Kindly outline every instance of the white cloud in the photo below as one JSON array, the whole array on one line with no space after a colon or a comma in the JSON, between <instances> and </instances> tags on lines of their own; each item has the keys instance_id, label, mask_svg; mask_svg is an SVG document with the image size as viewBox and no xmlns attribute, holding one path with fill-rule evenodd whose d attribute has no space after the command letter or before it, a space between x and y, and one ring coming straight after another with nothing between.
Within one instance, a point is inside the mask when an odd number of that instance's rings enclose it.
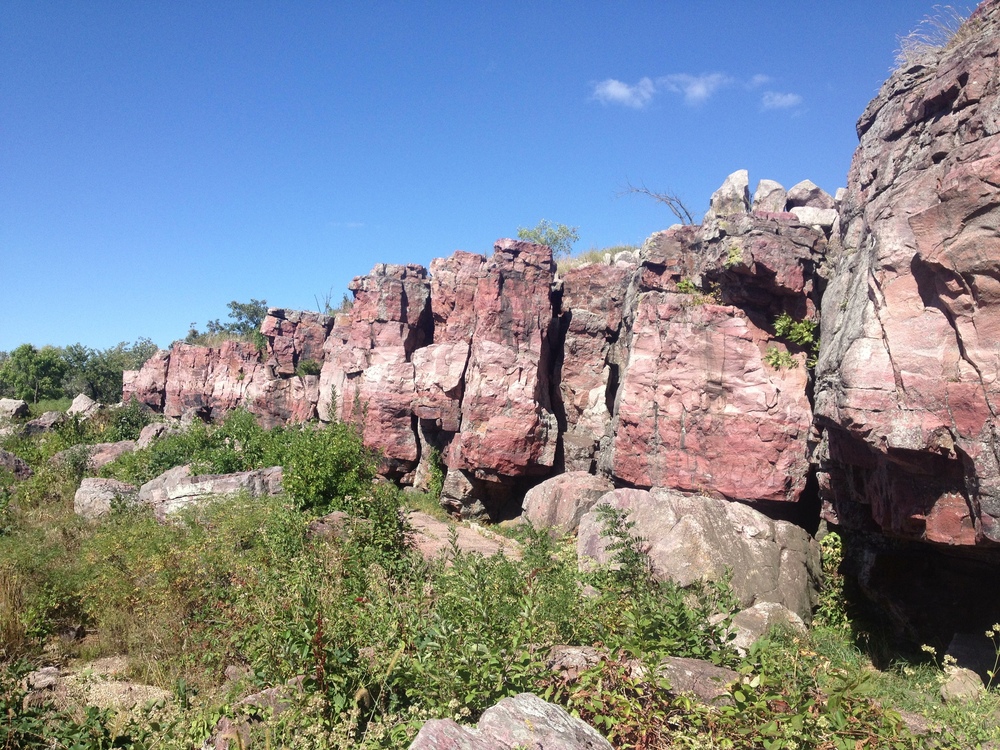
<instances>
[{"instance_id":1,"label":"white cloud","mask_svg":"<svg viewBox=\"0 0 1000 750\"><path fill-rule=\"evenodd\" d=\"M592 97L604 104L618 104L638 109L644 108L651 99L655 91L653 81L647 77L641 79L634 85L630 85L615 79L607 79L594 85Z\"/></svg>"},{"instance_id":2,"label":"white cloud","mask_svg":"<svg viewBox=\"0 0 1000 750\"><path fill-rule=\"evenodd\" d=\"M657 81L669 91L683 94L685 102L689 105L696 105L704 103L720 88L732 82L730 77L720 73L712 73L695 76L687 74L672 74L661 78Z\"/></svg>"},{"instance_id":3,"label":"white cloud","mask_svg":"<svg viewBox=\"0 0 1000 750\"><path fill-rule=\"evenodd\" d=\"M786 109L796 107L802 103L802 96L792 93L781 93L770 91L765 91L762 97L761 102L764 109Z\"/></svg>"},{"instance_id":4,"label":"white cloud","mask_svg":"<svg viewBox=\"0 0 1000 750\"><path fill-rule=\"evenodd\" d=\"M772 80L771 77L764 74L755 74L746 84L748 89L755 89L768 83Z\"/></svg>"}]
</instances>

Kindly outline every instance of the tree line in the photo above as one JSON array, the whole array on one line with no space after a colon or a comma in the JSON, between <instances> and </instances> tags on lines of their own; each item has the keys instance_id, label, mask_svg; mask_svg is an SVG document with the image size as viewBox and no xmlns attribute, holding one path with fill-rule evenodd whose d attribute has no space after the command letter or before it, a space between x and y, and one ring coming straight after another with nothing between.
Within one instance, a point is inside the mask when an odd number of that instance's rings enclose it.
<instances>
[{"instance_id":1,"label":"tree line","mask_svg":"<svg viewBox=\"0 0 1000 750\"><path fill-rule=\"evenodd\" d=\"M31 344L22 344L10 352L0 351L0 397L19 398L31 403L50 399L71 398L83 393L101 403L115 403L120 401L122 392L122 374L124 370L138 369L159 349L149 338L140 338L135 343L123 342L104 350L93 349L78 343L63 347L44 346L39 348Z\"/></svg>"}]
</instances>

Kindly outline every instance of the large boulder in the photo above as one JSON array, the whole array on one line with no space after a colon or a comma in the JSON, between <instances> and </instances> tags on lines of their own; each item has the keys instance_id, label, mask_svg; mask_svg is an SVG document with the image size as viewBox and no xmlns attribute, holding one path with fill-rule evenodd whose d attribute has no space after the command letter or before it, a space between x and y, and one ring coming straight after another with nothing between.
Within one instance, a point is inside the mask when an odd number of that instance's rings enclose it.
<instances>
[{"instance_id":1,"label":"large boulder","mask_svg":"<svg viewBox=\"0 0 1000 750\"><path fill-rule=\"evenodd\" d=\"M132 485L114 479L94 478L84 478L74 496L74 512L78 515L91 520L99 518L108 514L117 503L132 503L137 497L137 488Z\"/></svg>"},{"instance_id":2,"label":"large boulder","mask_svg":"<svg viewBox=\"0 0 1000 750\"><path fill-rule=\"evenodd\" d=\"M88 471L96 471L104 466L113 462L125 454L135 452L137 445L135 441L125 440L109 443L102 443L86 445L78 445L54 454L50 460L55 464L60 464L70 460L76 455L86 454L85 466Z\"/></svg>"},{"instance_id":3,"label":"large boulder","mask_svg":"<svg viewBox=\"0 0 1000 750\"><path fill-rule=\"evenodd\" d=\"M409 750L514 750L518 748L543 748L547 750L611 750L612 745L594 729L579 719L573 717L559 706L546 702L534 694L523 693L502 700L484 712L475 728L460 725L450 719L428 721L423 726L411 745Z\"/></svg>"},{"instance_id":4,"label":"large boulder","mask_svg":"<svg viewBox=\"0 0 1000 750\"><path fill-rule=\"evenodd\" d=\"M623 513L635 524L631 533L647 541L647 551L655 577L685 586L701 581L720 581L730 576L733 593L744 608L759 602L775 602L784 606L806 621L810 621L813 607L817 602L820 567L818 544L803 529L789 522L773 520L746 505L699 495L687 495L667 489L642 490L619 489L605 495L594 509L583 517L580 523L577 548L581 565L606 564L612 561L608 546L611 540L604 536L598 509L603 504Z\"/></svg>"},{"instance_id":5,"label":"large boulder","mask_svg":"<svg viewBox=\"0 0 1000 750\"><path fill-rule=\"evenodd\" d=\"M523 517L536 528L545 528L564 534L575 533L581 518L596 504L599 499L614 488L613 483L606 477L579 471L574 471L555 476L532 488L525 496L523 506Z\"/></svg>"},{"instance_id":6,"label":"large boulder","mask_svg":"<svg viewBox=\"0 0 1000 750\"><path fill-rule=\"evenodd\" d=\"M101 410L102 405L85 394L81 393L74 398L66 413L71 416L78 416L83 419L89 418Z\"/></svg>"},{"instance_id":7,"label":"large boulder","mask_svg":"<svg viewBox=\"0 0 1000 750\"><path fill-rule=\"evenodd\" d=\"M0 420L20 419L28 416L30 412L28 405L24 400L8 398L0 398Z\"/></svg>"},{"instance_id":8,"label":"large boulder","mask_svg":"<svg viewBox=\"0 0 1000 750\"><path fill-rule=\"evenodd\" d=\"M181 466L171 469L146 483L138 490L137 502L150 506L159 520L205 499L218 496L230 496L242 493L255 497L281 494L282 467L274 467L230 474L192 476L190 466Z\"/></svg>"}]
</instances>

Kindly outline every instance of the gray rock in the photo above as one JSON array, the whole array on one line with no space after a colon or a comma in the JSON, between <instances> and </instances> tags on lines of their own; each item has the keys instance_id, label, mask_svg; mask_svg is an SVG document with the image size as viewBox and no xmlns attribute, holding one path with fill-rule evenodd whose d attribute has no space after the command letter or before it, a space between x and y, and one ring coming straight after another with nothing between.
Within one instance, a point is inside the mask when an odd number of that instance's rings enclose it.
<instances>
[{"instance_id":1,"label":"gray rock","mask_svg":"<svg viewBox=\"0 0 1000 750\"><path fill-rule=\"evenodd\" d=\"M590 510L603 495L614 489L613 484L608 478L581 471L570 471L546 480L528 491L523 502L523 516L536 528L546 528L562 534L575 533L583 515Z\"/></svg>"},{"instance_id":2,"label":"gray rock","mask_svg":"<svg viewBox=\"0 0 1000 750\"><path fill-rule=\"evenodd\" d=\"M745 655L752 645L762 638L775 626L789 628L805 635L806 627L802 618L779 603L773 602L758 602L751 607L743 610L733 617L732 626L735 636L730 644L740 655Z\"/></svg>"},{"instance_id":3,"label":"gray rock","mask_svg":"<svg viewBox=\"0 0 1000 750\"><path fill-rule=\"evenodd\" d=\"M0 398L0 419L6 420L23 418L29 415L29 408L26 402L20 399Z\"/></svg>"},{"instance_id":4,"label":"gray rock","mask_svg":"<svg viewBox=\"0 0 1000 750\"><path fill-rule=\"evenodd\" d=\"M691 694L701 702L710 705L724 705L732 702L727 686L740 678L738 673L730 669L718 666L703 660L679 657L666 657L659 665L657 673L669 681L671 692L678 694Z\"/></svg>"},{"instance_id":5,"label":"gray rock","mask_svg":"<svg viewBox=\"0 0 1000 750\"><path fill-rule=\"evenodd\" d=\"M25 437L54 431L59 426L66 422L67 418L65 413L57 411L51 411L45 413L36 419L30 421L25 424L22 433Z\"/></svg>"},{"instance_id":6,"label":"gray rock","mask_svg":"<svg viewBox=\"0 0 1000 750\"><path fill-rule=\"evenodd\" d=\"M612 745L594 729L579 719L573 717L561 707L546 702L533 694L524 693L502 700L483 714L476 728L464 727L451 720L433 720L426 722L411 745L410 750L510 750L517 748L537 748L547 750L611 750Z\"/></svg>"},{"instance_id":7,"label":"gray rock","mask_svg":"<svg viewBox=\"0 0 1000 750\"><path fill-rule=\"evenodd\" d=\"M102 405L97 402L85 394L81 393L74 398L66 413L71 416L78 415L82 418L88 418L92 416L102 409Z\"/></svg>"},{"instance_id":8,"label":"gray rock","mask_svg":"<svg viewBox=\"0 0 1000 750\"><path fill-rule=\"evenodd\" d=\"M113 479L91 478L84 478L74 497L74 510L76 514L88 519L97 519L110 513L113 505L118 502L131 502L135 500L138 490L132 485Z\"/></svg>"},{"instance_id":9,"label":"gray rock","mask_svg":"<svg viewBox=\"0 0 1000 750\"><path fill-rule=\"evenodd\" d=\"M946 666L940 692L942 699L945 703L965 703L973 701L985 693L986 689L980 677L973 670L952 666Z\"/></svg>"},{"instance_id":10,"label":"gray rock","mask_svg":"<svg viewBox=\"0 0 1000 750\"><path fill-rule=\"evenodd\" d=\"M778 602L808 622L817 599L820 567L818 545L803 529L787 522L773 520L746 505L706 496L690 495L667 489L641 490L619 489L605 495L599 502L624 511L635 524L633 534L648 541L647 550L656 577L687 586L699 581L719 581L730 572L733 591L744 609L762 601ZM611 561L596 508L582 517L579 529L577 551L581 566L587 567Z\"/></svg>"},{"instance_id":11,"label":"gray rock","mask_svg":"<svg viewBox=\"0 0 1000 750\"><path fill-rule=\"evenodd\" d=\"M602 662L606 657L598 649L588 646L566 646L558 645L552 647L547 657L546 664L549 669L558 674L565 680L570 681L577 679L580 674Z\"/></svg>"},{"instance_id":12,"label":"gray rock","mask_svg":"<svg viewBox=\"0 0 1000 750\"><path fill-rule=\"evenodd\" d=\"M171 469L143 485L138 491L138 502L152 506L157 518L162 519L201 500L215 496L229 496L244 492L253 497L281 494L282 490L282 467L275 467L223 475L207 475L191 476L189 465Z\"/></svg>"},{"instance_id":13,"label":"gray rock","mask_svg":"<svg viewBox=\"0 0 1000 750\"><path fill-rule=\"evenodd\" d=\"M723 184L712 196L710 202L710 207L705 217L705 223L708 223L710 217L723 218L735 214L747 213L750 207L749 190L749 176L747 170L738 170L727 177Z\"/></svg>"},{"instance_id":14,"label":"gray rock","mask_svg":"<svg viewBox=\"0 0 1000 750\"><path fill-rule=\"evenodd\" d=\"M33 690L41 690L54 688L58 682L60 677L59 669L55 667L50 666L41 668L30 673L26 676L25 681L27 688Z\"/></svg>"},{"instance_id":15,"label":"gray rock","mask_svg":"<svg viewBox=\"0 0 1000 750\"><path fill-rule=\"evenodd\" d=\"M801 223L806 225L820 228L826 231L831 230L838 217L837 209L826 209L811 207L794 207L789 211L796 216Z\"/></svg>"},{"instance_id":16,"label":"gray rock","mask_svg":"<svg viewBox=\"0 0 1000 750\"><path fill-rule=\"evenodd\" d=\"M785 211L787 193L782 185L776 181L764 179L760 180L753 196L752 205L752 210L756 212L781 213Z\"/></svg>"},{"instance_id":17,"label":"gray rock","mask_svg":"<svg viewBox=\"0 0 1000 750\"><path fill-rule=\"evenodd\" d=\"M835 209L835 199L809 180L804 180L788 190L787 205L789 210L795 207L807 207L821 209Z\"/></svg>"}]
</instances>

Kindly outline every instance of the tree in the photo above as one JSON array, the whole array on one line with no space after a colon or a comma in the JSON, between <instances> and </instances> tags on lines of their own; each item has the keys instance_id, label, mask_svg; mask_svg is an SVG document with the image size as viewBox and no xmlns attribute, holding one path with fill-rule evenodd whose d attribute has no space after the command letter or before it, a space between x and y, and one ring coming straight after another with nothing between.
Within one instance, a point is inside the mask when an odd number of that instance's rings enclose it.
<instances>
[{"instance_id":1,"label":"tree","mask_svg":"<svg viewBox=\"0 0 1000 750\"><path fill-rule=\"evenodd\" d=\"M42 399L57 398L63 395L62 380L68 368L67 363L57 348L47 346L37 350L32 344L24 344L13 350L0 369L0 379L12 390L15 397L35 403Z\"/></svg>"},{"instance_id":2,"label":"tree","mask_svg":"<svg viewBox=\"0 0 1000 750\"><path fill-rule=\"evenodd\" d=\"M62 385L67 396L74 396L82 392L101 403L116 403L122 396L122 371L139 369L159 348L148 338L140 338L133 345L123 341L114 347L104 350L93 350L78 343L65 347L61 353L67 364L67 371L63 379Z\"/></svg>"},{"instance_id":3,"label":"tree","mask_svg":"<svg viewBox=\"0 0 1000 750\"><path fill-rule=\"evenodd\" d=\"M618 196L636 194L643 195L666 205L669 209L681 223L686 225L695 223L691 213L679 196L670 191L662 192L655 192L645 187L645 185L635 186L627 182L626 187L617 194Z\"/></svg>"},{"instance_id":4,"label":"tree","mask_svg":"<svg viewBox=\"0 0 1000 750\"><path fill-rule=\"evenodd\" d=\"M543 218L534 228L518 227L517 234L519 239L539 244L546 245L551 248L554 258L565 257L569 255L573 245L579 238L578 227L569 227L563 224L554 224Z\"/></svg>"},{"instance_id":5,"label":"tree","mask_svg":"<svg viewBox=\"0 0 1000 750\"><path fill-rule=\"evenodd\" d=\"M245 304L234 300L228 303L230 323L221 323L218 319L207 322L207 329L210 334L229 333L241 336L248 336L259 330L268 310L267 300L252 299Z\"/></svg>"}]
</instances>

